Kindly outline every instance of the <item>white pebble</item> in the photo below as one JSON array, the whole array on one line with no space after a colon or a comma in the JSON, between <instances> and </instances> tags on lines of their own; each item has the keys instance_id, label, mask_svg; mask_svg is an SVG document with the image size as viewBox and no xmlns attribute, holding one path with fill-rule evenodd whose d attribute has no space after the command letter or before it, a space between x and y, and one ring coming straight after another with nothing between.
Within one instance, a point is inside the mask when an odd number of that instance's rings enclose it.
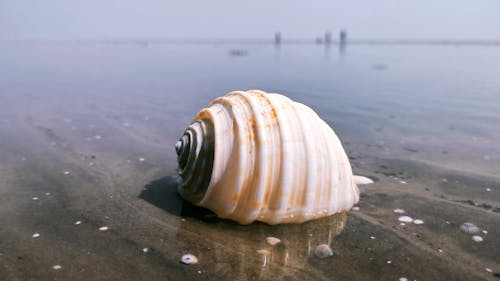
<instances>
[{"instance_id":1,"label":"white pebble","mask_svg":"<svg viewBox=\"0 0 500 281\"><path fill-rule=\"evenodd\" d=\"M34 238L36 238L40 236L40 234L39 233L35 233L31 236Z\"/></svg>"},{"instance_id":2,"label":"white pebble","mask_svg":"<svg viewBox=\"0 0 500 281\"><path fill-rule=\"evenodd\" d=\"M265 239L266 243L272 246L273 246L281 242L282 241L278 238L274 237L266 237Z\"/></svg>"},{"instance_id":3,"label":"white pebble","mask_svg":"<svg viewBox=\"0 0 500 281\"><path fill-rule=\"evenodd\" d=\"M374 240L376 238L374 236L370 236L370 239Z\"/></svg>"},{"instance_id":4,"label":"white pebble","mask_svg":"<svg viewBox=\"0 0 500 281\"><path fill-rule=\"evenodd\" d=\"M39 199L38 197L32 197L32 200L36 200L35 201Z\"/></svg>"},{"instance_id":5,"label":"white pebble","mask_svg":"<svg viewBox=\"0 0 500 281\"><path fill-rule=\"evenodd\" d=\"M489 232L486 230L482 230L483 235L484 234L487 234Z\"/></svg>"},{"instance_id":6,"label":"white pebble","mask_svg":"<svg viewBox=\"0 0 500 281\"><path fill-rule=\"evenodd\" d=\"M388 259L387 264L391 264L392 262L393 261L389 260Z\"/></svg>"},{"instance_id":7,"label":"white pebble","mask_svg":"<svg viewBox=\"0 0 500 281\"><path fill-rule=\"evenodd\" d=\"M63 267L62 266L57 264L58 265L54 265L52 268L55 270L59 270Z\"/></svg>"},{"instance_id":8,"label":"white pebble","mask_svg":"<svg viewBox=\"0 0 500 281\"><path fill-rule=\"evenodd\" d=\"M490 188L486 188L486 191L490 192L492 190Z\"/></svg>"},{"instance_id":9,"label":"white pebble","mask_svg":"<svg viewBox=\"0 0 500 281\"><path fill-rule=\"evenodd\" d=\"M405 226L406 224L402 222L400 224L401 226Z\"/></svg>"},{"instance_id":10,"label":"white pebble","mask_svg":"<svg viewBox=\"0 0 500 281\"><path fill-rule=\"evenodd\" d=\"M320 258L325 258L329 257L333 255L333 251L331 249L329 245L325 244L320 244L322 245L318 245L315 250L315 255Z\"/></svg>"},{"instance_id":11,"label":"white pebble","mask_svg":"<svg viewBox=\"0 0 500 281\"><path fill-rule=\"evenodd\" d=\"M409 280L405 277L401 277L400 279L399 277L399 281L407 281Z\"/></svg>"},{"instance_id":12,"label":"white pebble","mask_svg":"<svg viewBox=\"0 0 500 281\"><path fill-rule=\"evenodd\" d=\"M77 221L76 220L75 225L78 225L82 223L81 221Z\"/></svg>"},{"instance_id":13,"label":"white pebble","mask_svg":"<svg viewBox=\"0 0 500 281\"><path fill-rule=\"evenodd\" d=\"M416 219L412 221L414 222L412 223L419 225L424 223L424 221L420 219Z\"/></svg>"},{"instance_id":14,"label":"white pebble","mask_svg":"<svg viewBox=\"0 0 500 281\"><path fill-rule=\"evenodd\" d=\"M104 226L103 226L99 228L99 231L107 231L109 228L110 227Z\"/></svg>"},{"instance_id":15,"label":"white pebble","mask_svg":"<svg viewBox=\"0 0 500 281\"><path fill-rule=\"evenodd\" d=\"M191 254L186 254L181 257L181 263L191 265L189 264L194 264L198 263L198 258L195 256Z\"/></svg>"},{"instance_id":16,"label":"white pebble","mask_svg":"<svg viewBox=\"0 0 500 281\"><path fill-rule=\"evenodd\" d=\"M141 162L143 162L147 159L143 158L140 158L138 160Z\"/></svg>"},{"instance_id":17,"label":"white pebble","mask_svg":"<svg viewBox=\"0 0 500 281\"><path fill-rule=\"evenodd\" d=\"M352 210L355 211L359 211L360 209L360 207L359 206L356 206L352 207Z\"/></svg>"},{"instance_id":18,"label":"white pebble","mask_svg":"<svg viewBox=\"0 0 500 281\"><path fill-rule=\"evenodd\" d=\"M405 210L401 209L397 208L399 209L394 209L393 212L396 213L401 214L405 213Z\"/></svg>"},{"instance_id":19,"label":"white pebble","mask_svg":"<svg viewBox=\"0 0 500 281\"><path fill-rule=\"evenodd\" d=\"M482 242L483 240L483 238L481 236L475 235L473 237L472 235L472 240L476 242Z\"/></svg>"},{"instance_id":20,"label":"white pebble","mask_svg":"<svg viewBox=\"0 0 500 281\"><path fill-rule=\"evenodd\" d=\"M149 252L149 248L143 248L143 252L145 253Z\"/></svg>"},{"instance_id":21,"label":"white pebble","mask_svg":"<svg viewBox=\"0 0 500 281\"><path fill-rule=\"evenodd\" d=\"M490 273L494 272L491 270L493 269L488 268L485 268L486 271Z\"/></svg>"},{"instance_id":22,"label":"white pebble","mask_svg":"<svg viewBox=\"0 0 500 281\"><path fill-rule=\"evenodd\" d=\"M45 194L46 196L50 196L52 194L50 192L46 192Z\"/></svg>"},{"instance_id":23,"label":"white pebble","mask_svg":"<svg viewBox=\"0 0 500 281\"><path fill-rule=\"evenodd\" d=\"M64 175L69 175L70 173L70 171L64 171Z\"/></svg>"},{"instance_id":24,"label":"white pebble","mask_svg":"<svg viewBox=\"0 0 500 281\"><path fill-rule=\"evenodd\" d=\"M442 253L444 251L440 248L438 248L438 252Z\"/></svg>"},{"instance_id":25,"label":"white pebble","mask_svg":"<svg viewBox=\"0 0 500 281\"><path fill-rule=\"evenodd\" d=\"M413 220L411 217L407 216L400 216L398 219L399 221L404 222L412 222Z\"/></svg>"}]
</instances>

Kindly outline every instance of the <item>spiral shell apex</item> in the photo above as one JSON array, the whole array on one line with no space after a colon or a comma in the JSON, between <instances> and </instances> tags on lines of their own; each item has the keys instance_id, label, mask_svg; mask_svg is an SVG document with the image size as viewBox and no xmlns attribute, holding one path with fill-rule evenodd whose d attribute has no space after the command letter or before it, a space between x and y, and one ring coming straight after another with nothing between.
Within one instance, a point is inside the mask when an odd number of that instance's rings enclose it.
<instances>
[{"instance_id":1,"label":"spiral shell apex","mask_svg":"<svg viewBox=\"0 0 500 281\"><path fill-rule=\"evenodd\" d=\"M346 154L338 138L332 129L310 108L279 94L268 94L262 91L236 91L214 100L197 114L175 146L178 157L179 167L182 183L178 189L182 197L196 205L210 209L220 217L234 220L241 224L248 224L256 220L270 224L291 223L298 223L348 210L359 200L359 192Z\"/></svg>"}]
</instances>

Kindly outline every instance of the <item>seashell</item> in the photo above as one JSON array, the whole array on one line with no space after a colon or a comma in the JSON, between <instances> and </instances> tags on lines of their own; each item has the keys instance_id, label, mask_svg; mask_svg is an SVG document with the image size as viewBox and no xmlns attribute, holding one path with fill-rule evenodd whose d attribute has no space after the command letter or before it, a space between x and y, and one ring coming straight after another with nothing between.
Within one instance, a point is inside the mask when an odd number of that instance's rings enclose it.
<instances>
[{"instance_id":1,"label":"seashell","mask_svg":"<svg viewBox=\"0 0 500 281\"><path fill-rule=\"evenodd\" d=\"M465 222L460 226L460 230L461 230L466 233L471 234L475 234L479 232L481 230L474 224L469 222Z\"/></svg>"},{"instance_id":2,"label":"seashell","mask_svg":"<svg viewBox=\"0 0 500 281\"><path fill-rule=\"evenodd\" d=\"M353 176L349 161L339 139L331 128L309 107L278 94L268 94L262 91L236 91L214 100L197 114L175 146L178 155L179 171L182 181L178 191L182 197L196 205L210 209L219 217L234 220L241 224L248 224L256 220L270 224L291 223L299 223L348 210L359 200L359 191L356 184L372 182L368 178Z\"/></svg>"}]
</instances>

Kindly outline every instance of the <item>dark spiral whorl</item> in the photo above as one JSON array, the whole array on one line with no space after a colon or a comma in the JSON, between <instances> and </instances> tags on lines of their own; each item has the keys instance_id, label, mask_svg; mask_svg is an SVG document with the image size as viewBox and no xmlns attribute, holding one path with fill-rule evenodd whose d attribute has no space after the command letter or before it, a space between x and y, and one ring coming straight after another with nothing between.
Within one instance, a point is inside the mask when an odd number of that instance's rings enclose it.
<instances>
[{"instance_id":1,"label":"dark spiral whorl","mask_svg":"<svg viewBox=\"0 0 500 281\"><path fill-rule=\"evenodd\" d=\"M213 123L209 120L200 120L193 123L185 130L184 134L175 145L175 147L178 157L179 173L182 178L182 183L178 190L182 196L192 202L197 202L202 199L207 189L210 182L213 166L215 137Z\"/></svg>"}]
</instances>

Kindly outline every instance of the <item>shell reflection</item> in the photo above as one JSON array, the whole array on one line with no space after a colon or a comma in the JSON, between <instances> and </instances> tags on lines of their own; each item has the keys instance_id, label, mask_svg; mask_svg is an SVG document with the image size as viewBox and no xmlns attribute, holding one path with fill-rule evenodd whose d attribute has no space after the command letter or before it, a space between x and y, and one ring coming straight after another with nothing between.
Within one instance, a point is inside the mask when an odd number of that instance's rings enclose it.
<instances>
[{"instance_id":1,"label":"shell reflection","mask_svg":"<svg viewBox=\"0 0 500 281\"><path fill-rule=\"evenodd\" d=\"M254 223L250 225L240 225L225 220L213 219L203 222L197 219L187 217L181 221L181 225L177 235L178 239L184 241L184 247L197 256L201 257L207 262L202 264L208 267L206 273L212 272L217 274L224 272L236 280L248 280L250 275L260 280L289 280L291 275L299 281L306 277L311 279L323 277L314 272L304 270L309 263L319 262L316 252L318 246L326 244L335 249L332 244L336 236L340 234L346 225L347 217L346 213L339 213L331 216L300 224L287 224L272 226L261 223ZM280 239L279 243L271 245L266 241L266 237L274 237ZM194 238L186 239L190 234ZM192 210L192 214L199 210ZM335 257L324 257L328 259Z\"/></svg>"}]
</instances>

